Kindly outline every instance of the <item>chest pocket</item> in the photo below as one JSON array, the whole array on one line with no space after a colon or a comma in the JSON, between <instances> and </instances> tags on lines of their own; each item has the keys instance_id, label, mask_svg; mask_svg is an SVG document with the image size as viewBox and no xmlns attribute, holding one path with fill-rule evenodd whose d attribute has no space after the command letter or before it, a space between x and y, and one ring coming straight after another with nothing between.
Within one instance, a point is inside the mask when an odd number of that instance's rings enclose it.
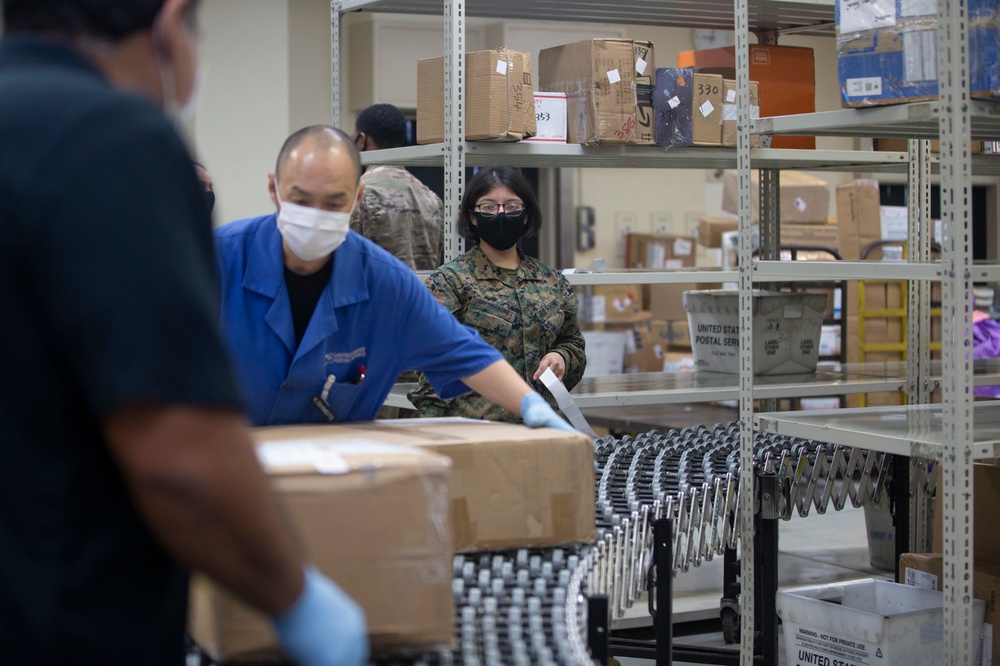
<instances>
[{"instance_id":1,"label":"chest pocket","mask_svg":"<svg viewBox=\"0 0 1000 666\"><path fill-rule=\"evenodd\" d=\"M501 338L508 336L511 332L512 327L510 322L500 317L478 309L468 309L464 318L464 323L478 330L484 338L488 336L493 337L499 336Z\"/></svg>"},{"instance_id":2,"label":"chest pocket","mask_svg":"<svg viewBox=\"0 0 1000 666\"><path fill-rule=\"evenodd\" d=\"M343 421L347 419L359 397L361 389L360 385L348 383L335 383L330 389L327 395L327 404L334 414L338 422Z\"/></svg>"}]
</instances>

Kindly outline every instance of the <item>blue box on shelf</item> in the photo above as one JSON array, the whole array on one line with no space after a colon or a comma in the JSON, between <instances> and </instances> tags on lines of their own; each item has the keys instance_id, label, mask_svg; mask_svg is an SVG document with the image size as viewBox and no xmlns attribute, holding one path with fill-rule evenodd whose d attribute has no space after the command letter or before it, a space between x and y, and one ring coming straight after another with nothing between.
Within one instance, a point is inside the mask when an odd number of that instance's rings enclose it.
<instances>
[{"instance_id":1,"label":"blue box on shelf","mask_svg":"<svg viewBox=\"0 0 1000 666\"><path fill-rule=\"evenodd\" d=\"M835 7L837 27L838 71L843 106L856 107L933 100L938 94L937 71L937 26L936 3L915 3L904 0L874 0L865 3L837 0ZM970 91L973 98L1000 99L1000 0L968 0L970 70Z\"/></svg>"}]
</instances>

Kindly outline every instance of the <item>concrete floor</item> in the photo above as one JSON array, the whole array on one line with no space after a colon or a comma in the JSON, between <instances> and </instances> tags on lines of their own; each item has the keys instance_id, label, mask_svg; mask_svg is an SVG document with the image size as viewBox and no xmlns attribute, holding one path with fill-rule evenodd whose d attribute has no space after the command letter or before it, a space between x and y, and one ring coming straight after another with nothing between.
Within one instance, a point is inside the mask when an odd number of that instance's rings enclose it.
<instances>
[{"instance_id":1,"label":"concrete floor","mask_svg":"<svg viewBox=\"0 0 1000 666\"><path fill-rule=\"evenodd\" d=\"M848 508L840 512L832 511L826 514L811 514L806 518L797 517L779 524L779 586L788 587L871 577L891 579L893 573L870 567L864 514L861 509ZM722 562L720 558L682 574L675 579L674 613L676 642L689 645L726 647L718 620L719 600L721 596ZM621 666L646 666L654 662L648 660L619 658ZM648 624L648 615L640 611L646 607L644 602L635 610L636 619L631 624ZM784 664L784 646L779 641L779 664ZM632 629L630 634L641 635L643 631ZM644 615L645 623L637 618ZM686 662L674 662L679 666Z\"/></svg>"}]
</instances>

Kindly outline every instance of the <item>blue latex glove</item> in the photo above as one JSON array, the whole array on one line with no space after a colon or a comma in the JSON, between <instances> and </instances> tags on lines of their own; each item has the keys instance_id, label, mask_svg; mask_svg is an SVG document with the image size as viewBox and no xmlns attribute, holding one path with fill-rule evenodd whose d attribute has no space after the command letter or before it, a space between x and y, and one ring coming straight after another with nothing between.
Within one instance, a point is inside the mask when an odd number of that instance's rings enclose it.
<instances>
[{"instance_id":1,"label":"blue latex glove","mask_svg":"<svg viewBox=\"0 0 1000 666\"><path fill-rule=\"evenodd\" d=\"M334 583L310 565L305 570L304 588L298 599L286 613L272 618L273 626L285 651L301 666L362 666L368 663L369 647L364 611Z\"/></svg>"},{"instance_id":2,"label":"blue latex glove","mask_svg":"<svg viewBox=\"0 0 1000 666\"><path fill-rule=\"evenodd\" d=\"M541 395L536 392L530 392L523 397L521 405L521 413L524 423L533 428L548 427L576 433L579 432L558 415Z\"/></svg>"}]
</instances>

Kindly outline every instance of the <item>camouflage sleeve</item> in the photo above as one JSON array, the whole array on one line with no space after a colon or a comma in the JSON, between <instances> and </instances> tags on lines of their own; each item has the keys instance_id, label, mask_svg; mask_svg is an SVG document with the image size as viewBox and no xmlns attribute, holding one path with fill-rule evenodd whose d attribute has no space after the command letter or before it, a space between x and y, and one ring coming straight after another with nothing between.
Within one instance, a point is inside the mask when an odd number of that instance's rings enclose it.
<instances>
[{"instance_id":1,"label":"camouflage sleeve","mask_svg":"<svg viewBox=\"0 0 1000 666\"><path fill-rule=\"evenodd\" d=\"M463 305L457 289L450 278L454 277L451 272L446 270L447 267L443 267L433 273L427 278L426 283L427 287L436 300L440 303L450 312L454 314L460 311Z\"/></svg>"},{"instance_id":2,"label":"camouflage sleeve","mask_svg":"<svg viewBox=\"0 0 1000 666\"><path fill-rule=\"evenodd\" d=\"M585 341L581 331L578 316L578 304L575 293L571 285L560 275L558 279L563 289L563 298L562 309L565 314L563 324L551 351L555 351L562 355L566 363L566 368L563 381L568 390L572 390L582 379L586 366Z\"/></svg>"},{"instance_id":3,"label":"camouflage sleeve","mask_svg":"<svg viewBox=\"0 0 1000 666\"><path fill-rule=\"evenodd\" d=\"M407 394L408 399L417 409L422 417L439 417L446 416L448 411L449 401L444 400L439 397L423 373L420 373L418 386Z\"/></svg>"},{"instance_id":4,"label":"camouflage sleeve","mask_svg":"<svg viewBox=\"0 0 1000 666\"><path fill-rule=\"evenodd\" d=\"M373 241L373 223L375 220L375 212L378 208L375 201L373 192L366 190L361 202L358 205L351 217L350 226L351 230Z\"/></svg>"}]
</instances>

